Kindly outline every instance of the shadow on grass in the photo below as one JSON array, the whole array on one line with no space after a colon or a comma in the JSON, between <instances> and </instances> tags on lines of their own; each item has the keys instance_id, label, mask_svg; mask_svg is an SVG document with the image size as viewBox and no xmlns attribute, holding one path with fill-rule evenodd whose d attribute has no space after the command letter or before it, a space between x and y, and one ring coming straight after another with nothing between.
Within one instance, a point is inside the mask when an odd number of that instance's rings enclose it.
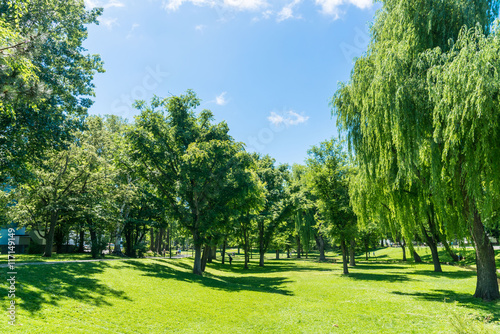
<instances>
[{"instance_id":1,"label":"shadow on grass","mask_svg":"<svg viewBox=\"0 0 500 334\"><path fill-rule=\"evenodd\" d=\"M161 263L145 263L141 261L128 261L123 264L136 269L142 271L144 276L166 279L174 279L180 281L199 284L214 289L232 292L236 292L244 290L249 291L254 291L268 293L273 293L285 295L292 295L291 291L282 287L282 285L291 281L282 277L266 277L249 275L245 276L234 277L230 276L214 275L207 273L202 277L191 273L192 267L187 263L178 261L172 262L167 260L159 259L155 261Z\"/></svg>"},{"instance_id":2,"label":"shadow on grass","mask_svg":"<svg viewBox=\"0 0 500 334\"><path fill-rule=\"evenodd\" d=\"M350 271L348 277L358 280L373 281L397 282L405 282L414 280L403 274L388 274L366 273L359 273Z\"/></svg>"},{"instance_id":3,"label":"shadow on grass","mask_svg":"<svg viewBox=\"0 0 500 334\"><path fill-rule=\"evenodd\" d=\"M393 291L392 294L407 296L411 296L430 301L443 302L448 302L446 303L457 301L459 306L463 306L472 309L485 311L492 314L493 318L490 320L495 321L500 320L500 301L494 302L485 302L472 296L472 294L458 293L452 290L437 289L430 292L422 292L406 293L398 291Z\"/></svg>"},{"instance_id":4,"label":"shadow on grass","mask_svg":"<svg viewBox=\"0 0 500 334\"><path fill-rule=\"evenodd\" d=\"M41 310L46 305L58 306L60 301L68 299L73 299L96 306L100 306L104 305L111 306L108 298L111 296L125 300L131 300L126 295L124 291L115 290L103 284L97 279L91 276L102 272L110 265L103 262L95 262L91 263L78 263L36 266L24 266L18 269L18 273L16 276L16 298L21 302L17 305L33 314ZM7 296L7 290L3 284L0 288L0 295Z\"/></svg>"}]
</instances>

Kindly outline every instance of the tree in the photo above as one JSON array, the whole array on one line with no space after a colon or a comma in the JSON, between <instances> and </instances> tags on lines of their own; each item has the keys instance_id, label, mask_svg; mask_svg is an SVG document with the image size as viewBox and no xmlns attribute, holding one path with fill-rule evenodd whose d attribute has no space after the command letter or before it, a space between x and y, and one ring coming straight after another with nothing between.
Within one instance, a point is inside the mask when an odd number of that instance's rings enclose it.
<instances>
[{"instance_id":1,"label":"tree","mask_svg":"<svg viewBox=\"0 0 500 334\"><path fill-rule=\"evenodd\" d=\"M87 55L82 45L87 36L87 29L85 25L95 23L102 10L97 8L86 12L83 2L75 0L65 1L26 0L17 1L1 0L0 5L0 65L0 87L2 102L0 106L0 182L27 179L29 174L25 164L42 158L46 148L65 148L75 130L82 129L87 109L93 104L89 97L94 94L92 81L94 73L103 71L100 57L96 55Z\"/></svg>"},{"instance_id":2,"label":"tree","mask_svg":"<svg viewBox=\"0 0 500 334\"><path fill-rule=\"evenodd\" d=\"M343 262L343 273L348 275L347 258L347 246L346 242L351 239L356 229L356 217L350 206L349 199L349 179L352 173L351 167L348 160L347 155L341 144L334 139L322 142L319 146L313 146L308 152L309 157L307 161L307 165L310 170L310 180L313 192L318 197L319 209L327 224L331 235L338 238L342 252Z\"/></svg>"},{"instance_id":3,"label":"tree","mask_svg":"<svg viewBox=\"0 0 500 334\"><path fill-rule=\"evenodd\" d=\"M477 137L477 132L470 132L481 122L471 122L483 107L495 105L487 97L493 96L479 85L474 97L483 96L474 101L489 101L477 108L464 109L466 113L458 116L468 100L470 87L474 87L458 65L465 66L465 61L469 61L467 66L477 83L487 82L489 73L474 70L476 66L471 58L458 56L462 38L459 34L462 28L479 26L488 36L492 21L498 16L498 2L493 0L449 0L439 2L385 0L372 29L372 40L365 55L357 59L349 83L340 85L332 101L341 131L345 132L360 167L373 183L382 182L397 220L403 225L405 216L411 222L403 232L409 234L417 230L433 244L433 230L444 229L448 236L463 237L469 226L473 239L477 239L478 283L475 296L484 299L500 298L495 276L494 263L484 230L483 196L478 193L483 184L480 179L487 171L487 164L477 164L481 150L472 149L471 145ZM472 162L476 170L466 170L467 162ZM467 79L458 82L452 81L457 78L462 76ZM438 260L433 252L434 263L437 270ZM490 129L496 122L488 118ZM494 193L485 190L491 200ZM457 122L466 116L464 125ZM459 95L461 100L451 99ZM448 114L451 109L457 113Z\"/></svg>"},{"instance_id":4,"label":"tree","mask_svg":"<svg viewBox=\"0 0 500 334\"><path fill-rule=\"evenodd\" d=\"M128 137L132 144L132 156L141 166L141 173L147 182L151 182L168 205L169 214L192 233L195 251L193 274L202 275L201 249L204 243L208 240L213 227L224 208L241 188L235 187L233 171L244 168L249 161L245 157L242 144L235 142L229 135L226 123L212 124L213 114L205 109L197 117L193 109L200 105L200 101L192 91L188 91L185 95L168 97L164 99L153 98L150 106L146 106L145 101L137 101L136 106L142 113L136 117L136 126L129 133Z\"/></svg>"},{"instance_id":5,"label":"tree","mask_svg":"<svg viewBox=\"0 0 500 334\"><path fill-rule=\"evenodd\" d=\"M265 204L257 219L257 235L259 246L259 266L264 266L264 256L274 236L276 230L280 223L284 221L291 212L291 206L287 201L288 196L287 191L287 184L289 177L288 165L281 164L275 167L275 160L267 155L262 157L257 155L253 155L257 166L257 174L266 189L266 199Z\"/></svg>"}]
</instances>

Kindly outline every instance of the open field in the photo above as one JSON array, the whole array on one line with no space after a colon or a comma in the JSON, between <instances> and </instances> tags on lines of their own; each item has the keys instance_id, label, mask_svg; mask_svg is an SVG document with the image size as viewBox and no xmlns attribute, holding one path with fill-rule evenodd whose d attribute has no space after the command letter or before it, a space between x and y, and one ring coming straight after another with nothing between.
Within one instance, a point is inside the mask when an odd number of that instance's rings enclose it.
<instances>
[{"instance_id":1,"label":"open field","mask_svg":"<svg viewBox=\"0 0 500 334\"><path fill-rule=\"evenodd\" d=\"M377 251L378 259L359 262L348 277L341 276L341 263L322 263L303 259L267 260L266 267L260 268L253 261L249 271L242 270L242 256L237 256L232 266L216 263L208 264L206 276L202 278L191 274L192 259L146 259L122 261L59 264L19 267L17 278L17 327L7 327L7 315L4 311L5 320L0 321L0 332L39 333L229 333L459 333L453 325L464 327L463 333L500 332L500 303L485 303L471 297L475 286L475 272L455 266L443 266L444 273L434 274L430 264L417 265L390 261L393 256L399 258L400 249L383 249ZM8 302L6 284L2 284L0 290L0 302L5 304L5 310Z\"/></svg>"}]
</instances>

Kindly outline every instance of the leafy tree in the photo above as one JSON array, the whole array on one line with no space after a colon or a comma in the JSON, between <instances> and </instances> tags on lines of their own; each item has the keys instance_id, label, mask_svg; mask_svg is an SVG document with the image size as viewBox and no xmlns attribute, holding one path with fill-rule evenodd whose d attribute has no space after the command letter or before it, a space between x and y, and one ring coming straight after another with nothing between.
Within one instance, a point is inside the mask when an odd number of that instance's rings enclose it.
<instances>
[{"instance_id":1,"label":"leafy tree","mask_svg":"<svg viewBox=\"0 0 500 334\"><path fill-rule=\"evenodd\" d=\"M357 60L349 83L340 86L332 102L341 130L345 131L360 167L373 184L381 182L394 217L403 228L407 236L417 230L432 246L439 236L434 232L443 228L448 237L455 236L462 237L468 229L477 245L478 281L475 296L484 299L500 299L495 273L494 257L482 224L487 218L484 198L492 199L495 194L483 188L482 178L487 171L488 165L478 163L483 151L471 146L480 131L473 131L486 117L474 122L479 113L493 108L490 92L481 87L493 87L480 84L472 96L479 99L469 99L471 87L476 87L468 81L470 76L478 83L485 83L492 74L477 70L477 63L465 54L471 55L473 48L464 48L470 38L459 35L464 26L471 28L477 25L488 36L492 21L498 16L498 2L493 0L450 0L437 2L397 0L385 0L372 28L372 40L365 55ZM472 101L485 101L483 105L473 106ZM433 249L433 257L436 269L438 259ZM495 126L493 119L488 119L488 126ZM463 69L469 69L467 75L463 75ZM479 189L489 195L480 195Z\"/></svg>"},{"instance_id":2,"label":"leafy tree","mask_svg":"<svg viewBox=\"0 0 500 334\"><path fill-rule=\"evenodd\" d=\"M86 11L83 2L77 0L63 1L27 0L19 1L1 0L0 5L0 65L0 87L2 102L0 106L0 182L20 180L28 177L25 162L32 162L43 157L45 147L64 148L70 141L70 136L77 129L82 129L87 109L92 103L90 96L94 95L92 80L94 74L102 71L102 63L98 55L87 55L82 45L87 36L87 24L97 23L97 18L102 9Z\"/></svg>"},{"instance_id":3,"label":"leafy tree","mask_svg":"<svg viewBox=\"0 0 500 334\"><path fill-rule=\"evenodd\" d=\"M319 209L327 224L331 235L339 240L343 259L343 273L348 275L347 258L347 246L346 242L352 238L356 230L356 217L350 206L349 199L349 178L352 174L351 167L348 161L347 155L340 143L333 139L323 142L318 146L313 146L308 152L309 157L307 161L307 165L310 169L310 181L312 185L313 193L318 197Z\"/></svg>"},{"instance_id":4,"label":"leafy tree","mask_svg":"<svg viewBox=\"0 0 500 334\"><path fill-rule=\"evenodd\" d=\"M256 171L259 178L266 190L266 199L265 204L257 219L257 235L259 246L259 266L264 266L264 256L274 236L276 230L280 223L284 221L291 213L291 205L287 201L288 196L287 189L287 183L289 179L289 174L288 165L281 164L275 167L275 160L268 155L262 156L254 155L257 167Z\"/></svg>"},{"instance_id":5,"label":"leafy tree","mask_svg":"<svg viewBox=\"0 0 500 334\"><path fill-rule=\"evenodd\" d=\"M141 173L146 180L155 186L168 205L169 215L190 231L193 237L195 252L193 274L202 275L201 249L209 237L216 220L235 194L243 189L236 188L233 172L247 165L242 145L235 142L228 134L228 126L224 123L212 124L213 115L210 111L204 110L196 116L193 109L200 105L200 101L192 91L188 91L185 95L168 97L164 99L154 98L149 107L142 101L137 102L136 106L142 113L136 117L136 125L128 135L133 147L132 157L142 166Z\"/></svg>"}]
</instances>

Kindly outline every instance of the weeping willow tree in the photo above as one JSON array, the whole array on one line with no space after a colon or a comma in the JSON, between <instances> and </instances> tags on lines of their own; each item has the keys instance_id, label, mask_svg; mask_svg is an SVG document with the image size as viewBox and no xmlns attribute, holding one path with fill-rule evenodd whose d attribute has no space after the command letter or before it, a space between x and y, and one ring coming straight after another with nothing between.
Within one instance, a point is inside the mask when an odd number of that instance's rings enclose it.
<instances>
[{"instance_id":1,"label":"weeping willow tree","mask_svg":"<svg viewBox=\"0 0 500 334\"><path fill-rule=\"evenodd\" d=\"M389 205L395 218L406 232L417 229L445 233L450 237L463 237L467 231L475 242L478 267L478 278L475 296L488 300L500 298L495 271L494 254L483 224L489 213L487 205L496 197L498 183L492 171L498 158L497 147L498 110L495 80L497 73L496 63L487 61L499 56L494 49L496 34L491 32L492 22L498 14L498 2L491 0L442 0L438 1L420 0L384 0L372 28L372 38L365 55L357 60L348 83L340 85L332 100L332 106L340 128L347 136L350 148L355 154L357 162L371 184L380 184L389 201ZM480 32L471 44L471 34L460 33L468 27ZM478 60L473 59L482 52L489 54ZM479 128L487 122L486 131ZM481 49L482 44L490 45Z\"/></svg>"}]
</instances>

